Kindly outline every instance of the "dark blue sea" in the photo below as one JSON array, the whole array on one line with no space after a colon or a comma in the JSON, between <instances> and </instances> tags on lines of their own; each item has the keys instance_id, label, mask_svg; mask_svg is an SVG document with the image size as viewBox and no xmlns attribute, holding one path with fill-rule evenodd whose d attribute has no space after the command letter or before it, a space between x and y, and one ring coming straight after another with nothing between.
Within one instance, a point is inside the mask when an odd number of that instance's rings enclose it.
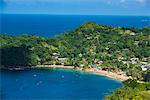
<instances>
[{"instance_id":1,"label":"dark blue sea","mask_svg":"<svg viewBox=\"0 0 150 100\"><path fill-rule=\"evenodd\" d=\"M133 28L131 27L137 28L141 28L145 26L150 26L150 16L104 16L96 15L98 16L90 15L50 15L26 14L1 14L1 31L0 33L13 35L24 34L30 34L48 37L52 37L58 34L69 31L73 29L86 22L95 22L99 24L105 25L118 26L124 27L128 27Z\"/></svg>"},{"instance_id":2,"label":"dark blue sea","mask_svg":"<svg viewBox=\"0 0 150 100\"><path fill-rule=\"evenodd\" d=\"M1 90L1 100L80 100L100 100L107 94L113 91L113 90L122 86L122 83L118 81L110 79L106 77L83 72L78 72L73 70L55 69L32 69L34 70L14 71L1 71L1 78L0 82Z\"/></svg>"}]
</instances>

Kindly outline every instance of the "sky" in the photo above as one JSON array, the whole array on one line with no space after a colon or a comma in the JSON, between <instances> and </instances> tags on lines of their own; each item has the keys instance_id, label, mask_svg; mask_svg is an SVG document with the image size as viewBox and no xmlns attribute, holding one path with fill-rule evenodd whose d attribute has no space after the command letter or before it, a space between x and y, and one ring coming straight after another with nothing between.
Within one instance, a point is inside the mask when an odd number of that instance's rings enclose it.
<instances>
[{"instance_id":1,"label":"sky","mask_svg":"<svg viewBox=\"0 0 150 100\"><path fill-rule=\"evenodd\" d=\"M76 15L146 15L150 16L150 0L0 0L0 9L1 13L16 14L59 14Z\"/></svg>"}]
</instances>

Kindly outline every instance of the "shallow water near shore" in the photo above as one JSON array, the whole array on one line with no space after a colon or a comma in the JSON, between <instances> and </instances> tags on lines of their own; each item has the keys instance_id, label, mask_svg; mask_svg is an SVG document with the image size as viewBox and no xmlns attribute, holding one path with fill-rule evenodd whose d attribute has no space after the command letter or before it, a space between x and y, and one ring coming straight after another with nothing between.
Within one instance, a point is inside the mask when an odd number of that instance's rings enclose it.
<instances>
[{"instance_id":1,"label":"shallow water near shore","mask_svg":"<svg viewBox=\"0 0 150 100\"><path fill-rule=\"evenodd\" d=\"M2 70L1 73L1 83L0 81L1 87L1 98L4 100L8 100L21 99L26 100L26 99L30 100L37 99L63 99L67 100L74 99L86 99L86 100L90 99L99 100L103 98L106 94L115 89L122 86L122 83L120 82L103 76L82 72L66 69L27 69L29 70L19 71L14 71Z\"/></svg>"}]
</instances>

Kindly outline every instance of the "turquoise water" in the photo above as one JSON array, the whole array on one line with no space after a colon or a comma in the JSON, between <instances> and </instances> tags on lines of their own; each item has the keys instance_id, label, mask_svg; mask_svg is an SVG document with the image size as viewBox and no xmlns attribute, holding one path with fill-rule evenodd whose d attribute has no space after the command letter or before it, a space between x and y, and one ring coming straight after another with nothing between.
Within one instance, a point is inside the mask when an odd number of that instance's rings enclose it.
<instances>
[{"instance_id":1,"label":"turquoise water","mask_svg":"<svg viewBox=\"0 0 150 100\"><path fill-rule=\"evenodd\" d=\"M2 14L1 17L1 28L0 33L4 33L12 35L25 34L23 33L37 35L47 37L52 37L61 33L74 29L80 25L86 22L95 22L99 24L106 25L116 26L140 28L146 26L150 26L150 16L104 16L96 15L98 16L90 15L45 15L39 14L35 15L29 14Z\"/></svg>"},{"instance_id":2,"label":"turquoise water","mask_svg":"<svg viewBox=\"0 0 150 100\"><path fill-rule=\"evenodd\" d=\"M114 80L108 78L103 76L97 75L82 72L72 71L74 70L54 69L31 69L33 70L15 71L7 71L5 70L1 71L1 99L4 100L35 100L39 99L44 100L54 100L58 99L65 100L81 99L92 100L98 100L102 99L102 97L111 91L117 88L122 86L121 82Z\"/></svg>"}]
</instances>

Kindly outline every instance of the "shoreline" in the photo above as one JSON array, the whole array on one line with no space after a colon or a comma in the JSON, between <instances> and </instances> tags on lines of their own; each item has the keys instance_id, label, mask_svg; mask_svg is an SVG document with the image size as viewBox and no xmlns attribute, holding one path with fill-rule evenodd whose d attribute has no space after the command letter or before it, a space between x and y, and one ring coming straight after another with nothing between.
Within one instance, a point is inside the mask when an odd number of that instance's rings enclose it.
<instances>
[{"instance_id":1,"label":"shoreline","mask_svg":"<svg viewBox=\"0 0 150 100\"><path fill-rule=\"evenodd\" d=\"M17 66L15 68L11 67L6 69L11 70L19 70L30 69L34 68L32 69L37 68L56 68L60 69L58 68L65 69L73 69L77 71L81 71L90 73L100 75L113 79L120 81L124 81L130 78L124 74L126 73L122 72L113 72L102 70L98 70L97 68L93 68L85 69L76 67L78 68L73 67L75 66L71 66L57 65L36 65L38 66L24 67L20 68L22 67L20 66L21 67ZM7 68L1 67L1 69L5 69Z\"/></svg>"},{"instance_id":2,"label":"shoreline","mask_svg":"<svg viewBox=\"0 0 150 100\"><path fill-rule=\"evenodd\" d=\"M95 74L100 75L113 79L120 81L124 81L130 78L124 74L126 73L122 72L113 72L102 70L97 70L94 68L90 68L92 69L86 69L85 72L87 72Z\"/></svg>"}]
</instances>

